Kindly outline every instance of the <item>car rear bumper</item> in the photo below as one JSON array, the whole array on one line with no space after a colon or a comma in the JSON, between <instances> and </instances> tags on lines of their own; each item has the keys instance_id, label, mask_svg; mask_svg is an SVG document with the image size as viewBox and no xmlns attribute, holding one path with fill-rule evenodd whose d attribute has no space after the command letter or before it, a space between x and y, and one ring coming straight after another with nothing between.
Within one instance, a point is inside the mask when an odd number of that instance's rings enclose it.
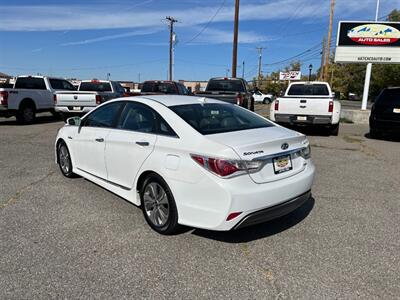
<instances>
[{"instance_id":1,"label":"car rear bumper","mask_svg":"<svg viewBox=\"0 0 400 300\"><path fill-rule=\"evenodd\" d=\"M275 121L278 123L285 123L293 125L297 125L301 124L306 125L327 125L332 124L332 117L330 116L318 115L304 115L282 114L277 114L275 111ZM306 119L307 120L302 120L298 118L305 117Z\"/></svg>"},{"instance_id":2,"label":"car rear bumper","mask_svg":"<svg viewBox=\"0 0 400 300\"><path fill-rule=\"evenodd\" d=\"M400 120L391 120L379 119L371 115L370 119L369 120L370 128L374 130L378 130L383 132L392 133L399 133L400 131Z\"/></svg>"},{"instance_id":3,"label":"car rear bumper","mask_svg":"<svg viewBox=\"0 0 400 300\"><path fill-rule=\"evenodd\" d=\"M221 231L226 231L236 227L243 220L251 217L251 221L246 221L244 225L239 225L242 227L251 225L250 222L254 224L264 222L288 213L300 205L302 200L306 201L301 196L311 190L315 172L315 167L309 159L305 168L302 172L280 180L264 183L256 183L247 175L229 179L216 178L213 174L204 176L202 180L195 184L190 184L180 181L172 180L167 180L175 199L177 205L180 224L192 227ZM228 220L229 215L236 212L240 213L237 217ZM300 197L299 201L294 201L293 206L288 204L294 199L296 199ZM270 208L273 212L263 214ZM253 217L254 213L258 217ZM264 213L256 214L261 211ZM276 206L280 209L273 208Z\"/></svg>"},{"instance_id":4,"label":"car rear bumper","mask_svg":"<svg viewBox=\"0 0 400 300\"><path fill-rule=\"evenodd\" d=\"M86 107L82 106L76 106L80 108L81 109L74 109L74 107L70 106L56 106L55 109L56 112L64 114L85 114L89 112L95 108L95 106L90 106Z\"/></svg>"},{"instance_id":5,"label":"car rear bumper","mask_svg":"<svg viewBox=\"0 0 400 300\"><path fill-rule=\"evenodd\" d=\"M296 209L301 206L310 199L311 195L311 191L308 192L287 201L271 207L261 210L252 213L244 217L233 229L238 229L258 224L271 220L281 217L288 214Z\"/></svg>"}]
</instances>

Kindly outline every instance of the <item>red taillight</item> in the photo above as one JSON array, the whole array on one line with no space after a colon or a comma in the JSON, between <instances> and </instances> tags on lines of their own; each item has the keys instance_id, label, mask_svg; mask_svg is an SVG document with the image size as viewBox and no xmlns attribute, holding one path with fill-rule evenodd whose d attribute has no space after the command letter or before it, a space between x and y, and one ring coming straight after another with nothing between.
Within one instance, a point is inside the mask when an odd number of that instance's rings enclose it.
<instances>
[{"instance_id":1,"label":"red taillight","mask_svg":"<svg viewBox=\"0 0 400 300\"><path fill-rule=\"evenodd\" d=\"M211 158L195 155L191 155L192 159L194 160L202 166L212 172L218 175L223 177L228 176L240 170L235 164L227 160L221 159Z\"/></svg>"},{"instance_id":2,"label":"red taillight","mask_svg":"<svg viewBox=\"0 0 400 300\"><path fill-rule=\"evenodd\" d=\"M329 105L328 112L333 112L334 102L333 101L329 101Z\"/></svg>"},{"instance_id":3,"label":"red taillight","mask_svg":"<svg viewBox=\"0 0 400 300\"><path fill-rule=\"evenodd\" d=\"M101 104L102 97L100 95L96 95L95 97L96 101L96 104Z\"/></svg>"},{"instance_id":4,"label":"red taillight","mask_svg":"<svg viewBox=\"0 0 400 300\"><path fill-rule=\"evenodd\" d=\"M8 105L8 95L9 95L7 91L1 91L0 94L0 104L6 106Z\"/></svg>"},{"instance_id":5,"label":"red taillight","mask_svg":"<svg viewBox=\"0 0 400 300\"><path fill-rule=\"evenodd\" d=\"M228 161L220 159L209 158L208 161L209 167L211 171L221 176L227 176L232 174L239 170L238 169L235 165L232 164Z\"/></svg>"},{"instance_id":6,"label":"red taillight","mask_svg":"<svg viewBox=\"0 0 400 300\"><path fill-rule=\"evenodd\" d=\"M57 104L57 95L55 94L54 93L53 98L54 104Z\"/></svg>"},{"instance_id":7,"label":"red taillight","mask_svg":"<svg viewBox=\"0 0 400 300\"><path fill-rule=\"evenodd\" d=\"M241 214L243 212L232 212L234 213L230 213L227 218L226 220L229 221L235 218Z\"/></svg>"},{"instance_id":8,"label":"red taillight","mask_svg":"<svg viewBox=\"0 0 400 300\"><path fill-rule=\"evenodd\" d=\"M275 100L274 110L277 111L279 110L279 100Z\"/></svg>"},{"instance_id":9,"label":"red taillight","mask_svg":"<svg viewBox=\"0 0 400 300\"><path fill-rule=\"evenodd\" d=\"M238 94L236 98L237 104L237 105L242 106L243 102L243 96L239 94L239 96Z\"/></svg>"}]
</instances>

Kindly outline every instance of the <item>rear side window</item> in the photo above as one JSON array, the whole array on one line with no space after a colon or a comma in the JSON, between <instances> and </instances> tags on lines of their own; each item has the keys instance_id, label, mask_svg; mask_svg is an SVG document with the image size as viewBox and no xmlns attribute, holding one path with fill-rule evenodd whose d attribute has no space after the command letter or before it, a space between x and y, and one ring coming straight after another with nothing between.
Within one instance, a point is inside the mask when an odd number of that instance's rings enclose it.
<instances>
[{"instance_id":1,"label":"rear side window","mask_svg":"<svg viewBox=\"0 0 400 300\"><path fill-rule=\"evenodd\" d=\"M75 89L75 88L71 83L66 80L58 79L49 79L51 87L55 90L69 90L74 91Z\"/></svg>"},{"instance_id":2,"label":"rear side window","mask_svg":"<svg viewBox=\"0 0 400 300\"><path fill-rule=\"evenodd\" d=\"M154 133L169 136L177 136L176 134L168 124L159 114L149 107L143 104L134 102L128 102L125 107L123 111L120 119L118 123L117 128L127 130L140 132L147 133Z\"/></svg>"},{"instance_id":3,"label":"rear side window","mask_svg":"<svg viewBox=\"0 0 400 300\"><path fill-rule=\"evenodd\" d=\"M191 126L203 135L220 133L244 130L274 126L270 122L246 110L230 104L210 103L208 104L198 104L180 105L169 107L171 109Z\"/></svg>"},{"instance_id":4,"label":"rear side window","mask_svg":"<svg viewBox=\"0 0 400 300\"><path fill-rule=\"evenodd\" d=\"M122 108L124 104L123 102L114 102L107 104L96 109L85 118L84 121L83 126L88 127L94 127L113 128Z\"/></svg>"},{"instance_id":5,"label":"rear side window","mask_svg":"<svg viewBox=\"0 0 400 300\"><path fill-rule=\"evenodd\" d=\"M293 84L290 88L288 92L288 95L295 96L330 96L329 91L327 85L323 84Z\"/></svg>"},{"instance_id":6,"label":"rear side window","mask_svg":"<svg viewBox=\"0 0 400 300\"><path fill-rule=\"evenodd\" d=\"M239 80L226 80L220 79L222 80L210 80L207 86L206 90L209 91L222 91L241 92L245 92L244 86L242 82Z\"/></svg>"},{"instance_id":7,"label":"rear side window","mask_svg":"<svg viewBox=\"0 0 400 300\"><path fill-rule=\"evenodd\" d=\"M43 78L25 77L18 77L16 81L15 88L20 89L31 89L42 90L46 90L46 86Z\"/></svg>"},{"instance_id":8,"label":"rear side window","mask_svg":"<svg viewBox=\"0 0 400 300\"><path fill-rule=\"evenodd\" d=\"M80 85L79 90L82 91L87 91L106 92L110 92L112 91L111 86L109 82L101 82L94 81L90 82L82 82Z\"/></svg>"},{"instance_id":9,"label":"rear side window","mask_svg":"<svg viewBox=\"0 0 400 300\"><path fill-rule=\"evenodd\" d=\"M386 104L391 105L400 105L400 88L393 88L391 89L384 89L379 95L376 101L377 104L382 104L382 105Z\"/></svg>"}]
</instances>

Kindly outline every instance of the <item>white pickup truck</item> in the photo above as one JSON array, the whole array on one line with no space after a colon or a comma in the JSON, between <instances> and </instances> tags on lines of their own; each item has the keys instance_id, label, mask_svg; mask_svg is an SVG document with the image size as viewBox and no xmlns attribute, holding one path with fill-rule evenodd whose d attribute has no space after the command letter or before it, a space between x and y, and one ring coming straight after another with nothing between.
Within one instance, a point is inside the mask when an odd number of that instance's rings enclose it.
<instances>
[{"instance_id":1,"label":"white pickup truck","mask_svg":"<svg viewBox=\"0 0 400 300\"><path fill-rule=\"evenodd\" d=\"M300 125L319 126L328 130L331 135L338 135L341 107L340 101L339 103L327 82L315 82L301 82L291 83L287 89L283 97L278 98L272 102L270 110L270 119L275 122L284 125Z\"/></svg>"},{"instance_id":2,"label":"white pickup truck","mask_svg":"<svg viewBox=\"0 0 400 300\"><path fill-rule=\"evenodd\" d=\"M72 84L66 80L62 79L40 76L18 76L12 88L0 88L0 117L10 117L15 116L18 122L25 124L32 123L35 119L36 113L45 111L54 112L54 95L57 91L64 90L75 90Z\"/></svg>"},{"instance_id":3,"label":"white pickup truck","mask_svg":"<svg viewBox=\"0 0 400 300\"><path fill-rule=\"evenodd\" d=\"M77 91L69 92L58 92L55 96L55 111L61 114L65 120L72 115L83 115L90 111L98 105L109 100L125 96L125 91L119 82L93 79L95 80L85 80L80 83Z\"/></svg>"}]
</instances>

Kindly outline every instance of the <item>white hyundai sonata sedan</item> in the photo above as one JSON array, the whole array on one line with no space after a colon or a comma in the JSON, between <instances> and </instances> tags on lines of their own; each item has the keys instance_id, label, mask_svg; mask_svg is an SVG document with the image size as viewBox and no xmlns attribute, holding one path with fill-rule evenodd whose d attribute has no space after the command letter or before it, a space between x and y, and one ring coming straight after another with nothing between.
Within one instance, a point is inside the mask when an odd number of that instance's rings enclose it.
<instances>
[{"instance_id":1,"label":"white hyundai sonata sedan","mask_svg":"<svg viewBox=\"0 0 400 300\"><path fill-rule=\"evenodd\" d=\"M145 219L154 230L163 234L175 233L181 225L214 230L230 230L260 223L285 215L300 206L310 198L315 169L310 159L310 147L307 138L300 133L281 127L262 117L238 106L211 99L192 96L161 95L157 96L122 98L104 103L83 117L70 118L65 126L59 130L56 140L56 160L63 175L69 177L79 175L109 190L142 208Z\"/></svg>"}]
</instances>

